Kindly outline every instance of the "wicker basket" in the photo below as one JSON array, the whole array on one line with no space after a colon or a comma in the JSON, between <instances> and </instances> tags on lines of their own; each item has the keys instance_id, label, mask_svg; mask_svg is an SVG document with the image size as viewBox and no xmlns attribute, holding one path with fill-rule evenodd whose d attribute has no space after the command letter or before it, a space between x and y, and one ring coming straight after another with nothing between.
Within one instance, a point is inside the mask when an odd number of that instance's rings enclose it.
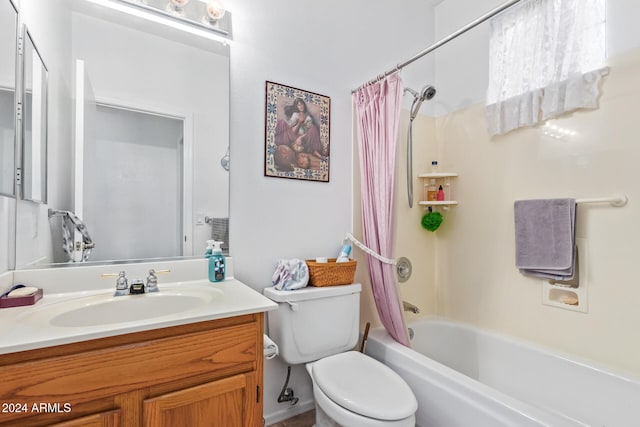
<instances>
[{"instance_id":1,"label":"wicker basket","mask_svg":"<svg viewBox=\"0 0 640 427\"><path fill-rule=\"evenodd\" d=\"M319 263L314 260L307 260L306 263L309 269L309 284L318 287L353 284L357 263L354 259L347 262L336 263L336 259L332 258L326 263Z\"/></svg>"}]
</instances>

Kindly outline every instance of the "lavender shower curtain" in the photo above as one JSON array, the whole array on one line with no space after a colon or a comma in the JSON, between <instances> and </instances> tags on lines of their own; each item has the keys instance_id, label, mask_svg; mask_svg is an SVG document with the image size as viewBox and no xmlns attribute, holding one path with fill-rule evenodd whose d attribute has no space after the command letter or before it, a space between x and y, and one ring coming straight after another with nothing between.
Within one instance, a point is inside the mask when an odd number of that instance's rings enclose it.
<instances>
[{"instance_id":1,"label":"lavender shower curtain","mask_svg":"<svg viewBox=\"0 0 640 427\"><path fill-rule=\"evenodd\" d=\"M401 103L403 84L397 72L384 79L354 92L353 99L356 106L361 182L363 233L365 245L386 258L392 258L395 166ZM367 255L370 279L378 314L385 328L395 340L404 345L409 345L397 289L394 267Z\"/></svg>"}]
</instances>

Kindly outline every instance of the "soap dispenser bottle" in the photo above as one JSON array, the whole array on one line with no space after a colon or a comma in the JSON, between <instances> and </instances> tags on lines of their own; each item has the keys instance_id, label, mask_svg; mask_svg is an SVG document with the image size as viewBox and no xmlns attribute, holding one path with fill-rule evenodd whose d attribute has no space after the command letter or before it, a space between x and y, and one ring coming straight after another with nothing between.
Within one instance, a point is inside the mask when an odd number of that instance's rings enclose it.
<instances>
[{"instance_id":1,"label":"soap dispenser bottle","mask_svg":"<svg viewBox=\"0 0 640 427\"><path fill-rule=\"evenodd\" d=\"M213 244L212 254L209 258L209 267L208 274L210 282L219 282L225 280L225 272L226 268L225 263L225 259L222 253L221 247L220 245L224 242L218 242L214 241Z\"/></svg>"}]
</instances>

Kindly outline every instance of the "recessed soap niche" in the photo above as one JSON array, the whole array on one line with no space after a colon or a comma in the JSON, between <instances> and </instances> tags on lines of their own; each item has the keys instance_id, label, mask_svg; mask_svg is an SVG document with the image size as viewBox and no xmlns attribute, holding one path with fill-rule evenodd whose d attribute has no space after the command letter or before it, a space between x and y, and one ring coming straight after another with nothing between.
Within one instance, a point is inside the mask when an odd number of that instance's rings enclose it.
<instances>
[{"instance_id":1,"label":"recessed soap niche","mask_svg":"<svg viewBox=\"0 0 640 427\"><path fill-rule=\"evenodd\" d=\"M577 280L571 282L555 283L547 280L543 281L542 290L542 304L585 313L588 311L588 278L587 273L589 262L587 241L583 238L576 238L577 252L577 263L578 273Z\"/></svg>"}]
</instances>

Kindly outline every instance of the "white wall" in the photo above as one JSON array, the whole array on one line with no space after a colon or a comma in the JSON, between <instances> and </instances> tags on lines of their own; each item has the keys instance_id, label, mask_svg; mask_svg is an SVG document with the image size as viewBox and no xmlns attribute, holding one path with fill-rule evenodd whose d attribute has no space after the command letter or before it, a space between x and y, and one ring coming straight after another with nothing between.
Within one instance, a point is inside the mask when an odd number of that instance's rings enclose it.
<instances>
[{"instance_id":1,"label":"white wall","mask_svg":"<svg viewBox=\"0 0 640 427\"><path fill-rule=\"evenodd\" d=\"M407 0L400 9L383 0L326 1L317 2L230 0L226 3L234 18L234 39L231 56L231 248L237 278L259 290L267 286L279 259L297 257L335 256L346 232L352 230L352 141L351 90L432 43L432 6L423 0ZM330 183L323 183L264 177L264 144L265 84L267 80L322 94L331 97L331 140ZM280 361L265 361L265 412L268 421L288 415L288 404L277 404L276 399L284 381L286 369ZM301 398L300 405L310 401L312 395L306 372L300 367L295 367L291 386ZM431 82L433 75L422 63L407 71L408 84L420 87Z\"/></svg>"}]
</instances>

